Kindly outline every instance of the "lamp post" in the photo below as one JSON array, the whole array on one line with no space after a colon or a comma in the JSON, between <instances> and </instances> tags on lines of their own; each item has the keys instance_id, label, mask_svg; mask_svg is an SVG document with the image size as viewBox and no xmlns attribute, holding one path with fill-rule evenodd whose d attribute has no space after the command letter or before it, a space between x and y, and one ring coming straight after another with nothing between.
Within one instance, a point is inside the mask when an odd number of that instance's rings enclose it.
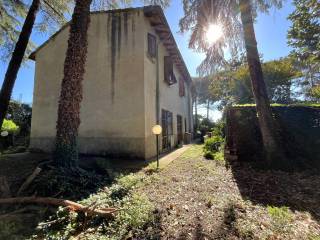
<instances>
[{"instance_id":1,"label":"lamp post","mask_svg":"<svg viewBox=\"0 0 320 240\"><path fill-rule=\"evenodd\" d=\"M162 127L159 125L155 125L154 127L153 125L152 131L155 136L156 134L156 143L157 159L157 170L159 167L159 135L160 135L162 131Z\"/></svg>"}]
</instances>

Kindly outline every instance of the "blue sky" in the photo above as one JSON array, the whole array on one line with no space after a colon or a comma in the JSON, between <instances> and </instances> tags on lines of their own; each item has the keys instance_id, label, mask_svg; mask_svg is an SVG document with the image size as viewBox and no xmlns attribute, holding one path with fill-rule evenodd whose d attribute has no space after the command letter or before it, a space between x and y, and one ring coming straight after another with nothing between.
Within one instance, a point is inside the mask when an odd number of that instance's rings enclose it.
<instances>
[{"instance_id":1,"label":"blue sky","mask_svg":"<svg viewBox=\"0 0 320 240\"><path fill-rule=\"evenodd\" d=\"M284 3L283 9L278 10L272 9L269 15L259 13L255 27L259 51L262 54L265 61L279 58L288 55L290 49L287 45L286 33L291 23L286 18L294 9L290 1L289 0ZM192 76L196 76L196 69L202 60L204 56L203 54L194 52L194 51L188 48L188 36L178 33L179 29L178 24L180 19L183 15L181 0L172 0L169 8L164 11L172 31L176 39L177 43ZM14 89L12 98L28 103L32 103L34 75L34 63L30 61L20 69ZM38 34L32 34L32 40L39 45L49 37ZM0 63L0 85L2 83L7 65L8 64ZM211 113L213 119L216 119L220 115L215 111Z\"/></svg>"}]
</instances>

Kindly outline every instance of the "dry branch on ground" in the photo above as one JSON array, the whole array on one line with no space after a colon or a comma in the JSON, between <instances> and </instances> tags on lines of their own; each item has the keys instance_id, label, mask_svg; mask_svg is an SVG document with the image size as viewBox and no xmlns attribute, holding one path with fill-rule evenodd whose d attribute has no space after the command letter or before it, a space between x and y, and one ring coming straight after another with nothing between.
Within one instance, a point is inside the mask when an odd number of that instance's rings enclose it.
<instances>
[{"instance_id":1,"label":"dry branch on ground","mask_svg":"<svg viewBox=\"0 0 320 240\"><path fill-rule=\"evenodd\" d=\"M75 202L68 200L47 197L19 197L15 198L6 198L0 199L0 204L46 204L50 205L68 207L66 208L72 211L81 212L83 212L92 215L97 215L105 217L110 217L114 213L118 211L118 209L112 208L98 208L100 209L91 208L87 207Z\"/></svg>"}]
</instances>

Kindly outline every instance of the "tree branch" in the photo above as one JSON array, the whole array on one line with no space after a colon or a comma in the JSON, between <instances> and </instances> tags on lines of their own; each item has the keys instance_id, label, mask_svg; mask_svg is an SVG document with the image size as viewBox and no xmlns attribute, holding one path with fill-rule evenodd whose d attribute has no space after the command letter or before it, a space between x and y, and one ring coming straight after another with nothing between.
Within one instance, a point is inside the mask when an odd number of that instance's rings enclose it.
<instances>
[{"instance_id":1,"label":"tree branch","mask_svg":"<svg viewBox=\"0 0 320 240\"><path fill-rule=\"evenodd\" d=\"M20 204L18 203L24 204L22 203L31 204L33 203L38 204L45 204L57 206L63 206L68 208L68 210L78 212L83 212L87 213L91 215L97 215L105 217L110 217L114 213L118 211L118 209L114 208L105 208L95 209L87 207L75 202L68 200L54 198L46 197L19 197L15 198L8 198L0 199L0 204Z\"/></svg>"}]
</instances>

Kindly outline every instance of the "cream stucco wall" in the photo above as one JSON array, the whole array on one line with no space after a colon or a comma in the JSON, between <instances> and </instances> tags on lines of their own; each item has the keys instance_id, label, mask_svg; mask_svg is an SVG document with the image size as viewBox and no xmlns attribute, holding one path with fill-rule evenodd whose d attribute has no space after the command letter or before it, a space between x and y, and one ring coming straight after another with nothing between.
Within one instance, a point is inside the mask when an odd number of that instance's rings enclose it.
<instances>
[{"instance_id":1,"label":"cream stucco wall","mask_svg":"<svg viewBox=\"0 0 320 240\"><path fill-rule=\"evenodd\" d=\"M152 127L156 122L156 61L147 57L147 32L152 33L156 35L147 18L145 18L142 9L121 12L105 13L95 13L91 15L91 21L88 33L88 52L86 64L86 71L83 83L83 99L81 105L81 122L79 132L79 149L81 153L98 154L109 154L142 158L149 158L155 156L156 152L155 139L151 131ZM69 29L66 27L36 52L36 66L32 123L30 148L46 151L52 151L54 147L54 142L58 103L61 82L63 77L63 66L67 43ZM159 47L160 116L161 119L161 108L173 112L173 126L175 141L177 136L176 115L180 114L183 118L183 130L184 128L184 119L187 118L187 130L192 129L192 117L188 117L189 112L188 95L190 90L186 84L186 96L180 98L178 83L169 87L164 81L163 57L169 54L160 42ZM175 75L179 80L180 74L174 66Z\"/></svg>"},{"instance_id":2,"label":"cream stucco wall","mask_svg":"<svg viewBox=\"0 0 320 240\"><path fill-rule=\"evenodd\" d=\"M191 132L193 127L192 119L192 115L189 117L192 112L191 102L188 104L191 94L191 88L185 81L185 96L181 97L179 95L179 82L170 86L164 81L164 57L170 55L152 27L147 19L145 19L145 46L144 50L145 54L144 63L145 101L145 110L146 119L145 123L146 149L146 159L156 155L156 148L155 137L152 133L152 128L156 123L156 81L157 83L156 73L157 63L159 67L159 100L160 104L159 119L161 125L161 110L163 109L172 112L173 116L173 138L171 142L172 148L177 144L177 115L182 116L183 132L185 132L185 118L187 124L186 128L187 132ZM149 57L147 53L147 34L150 33L157 36L158 50L158 61ZM174 71L177 81L183 76L181 74L174 64ZM160 149L162 142L160 139Z\"/></svg>"},{"instance_id":3,"label":"cream stucco wall","mask_svg":"<svg viewBox=\"0 0 320 240\"><path fill-rule=\"evenodd\" d=\"M143 63L144 53L139 50L144 48L144 30L141 24L145 18L140 11L108 13L100 13L92 14L90 26L88 32L88 53L86 65L86 71L83 83L83 100L81 104L81 121L79 133L80 152L98 154L109 153L119 155L128 155L140 157L144 157L145 137L144 99L143 82ZM67 45L68 33L68 28L65 28L36 53L36 68L31 138L31 148L51 151L54 146L54 141L58 101L63 73L63 63Z\"/></svg>"}]
</instances>

